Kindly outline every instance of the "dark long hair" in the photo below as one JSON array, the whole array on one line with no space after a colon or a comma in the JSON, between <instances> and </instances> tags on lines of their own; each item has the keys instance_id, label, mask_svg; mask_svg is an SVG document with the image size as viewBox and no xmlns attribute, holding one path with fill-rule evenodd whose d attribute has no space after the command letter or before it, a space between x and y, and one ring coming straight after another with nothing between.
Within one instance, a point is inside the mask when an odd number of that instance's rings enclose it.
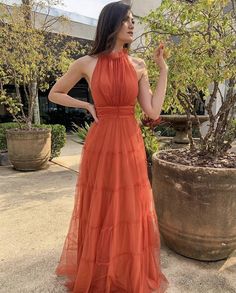
<instances>
[{"instance_id":1,"label":"dark long hair","mask_svg":"<svg viewBox=\"0 0 236 293\"><path fill-rule=\"evenodd\" d=\"M99 16L98 22L96 30L95 40L91 51L88 55L97 55L103 53L108 53L112 51L115 45L116 38L119 31L122 25L122 21L126 18L127 14L131 9L131 6L122 2L121 0L117 2L113 2L106 5L102 10ZM129 48L130 44L124 44L124 48Z\"/></svg>"}]
</instances>

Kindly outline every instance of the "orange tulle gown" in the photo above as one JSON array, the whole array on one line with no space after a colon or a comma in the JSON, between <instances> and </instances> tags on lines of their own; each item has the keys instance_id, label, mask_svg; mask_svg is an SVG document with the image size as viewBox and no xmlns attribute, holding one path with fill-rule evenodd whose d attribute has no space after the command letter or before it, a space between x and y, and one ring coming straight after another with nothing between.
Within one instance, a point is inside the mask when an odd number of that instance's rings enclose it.
<instances>
[{"instance_id":1,"label":"orange tulle gown","mask_svg":"<svg viewBox=\"0 0 236 293\"><path fill-rule=\"evenodd\" d=\"M114 52L99 57L91 81L91 89L99 123L93 122L87 135L83 148L76 188L74 207L67 236L56 272L57 276L65 276L67 280L64 284L70 292L83 293L107 293L111 292L122 293L159 293L166 292L168 285L167 279L161 271L160 264L160 239L157 216L155 210L152 191L148 177L146 156L142 134L134 114L134 109L138 92L138 82L136 73L128 58L128 54L125 50Z\"/></svg>"}]
</instances>

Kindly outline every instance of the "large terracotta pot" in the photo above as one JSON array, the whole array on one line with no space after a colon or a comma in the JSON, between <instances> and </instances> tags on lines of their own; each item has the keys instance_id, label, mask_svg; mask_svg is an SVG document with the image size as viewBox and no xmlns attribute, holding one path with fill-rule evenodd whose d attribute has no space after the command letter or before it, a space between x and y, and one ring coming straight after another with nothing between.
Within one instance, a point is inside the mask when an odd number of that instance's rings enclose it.
<instances>
[{"instance_id":1,"label":"large terracotta pot","mask_svg":"<svg viewBox=\"0 0 236 293\"><path fill-rule=\"evenodd\" d=\"M159 159L157 152L153 156L152 185L155 203L159 221L160 232L162 235L167 246L182 255L199 260L213 261L227 258L232 251L236 249L236 169L228 169L195 167L172 163Z\"/></svg>"},{"instance_id":2,"label":"large terracotta pot","mask_svg":"<svg viewBox=\"0 0 236 293\"><path fill-rule=\"evenodd\" d=\"M29 171L37 170L42 169L47 167L51 152L51 130L49 129L25 130L14 129L10 129L6 131L7 140L7 144L9 159L13 166L16 170Z\"/></svg>"}]
</instances>

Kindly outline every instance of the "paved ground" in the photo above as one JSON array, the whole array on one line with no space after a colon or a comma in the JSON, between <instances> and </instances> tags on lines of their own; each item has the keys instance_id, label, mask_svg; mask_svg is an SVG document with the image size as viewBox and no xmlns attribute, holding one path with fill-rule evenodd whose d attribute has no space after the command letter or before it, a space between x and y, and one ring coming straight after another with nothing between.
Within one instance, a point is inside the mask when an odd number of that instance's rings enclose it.
<instances>
[{"instance_id":1,"label":"paved ground","mask_svg":"<svg viewBox=\"0 0 236 293\"><path fill-rule=\"evenodd\" d=\"M35 172L16 172L10 166L0 167L0 221L1 225L0 234L0 293L37 292L53 292L58 293L66 291L60 285L54 273L57 262L59 258L68 227L74 201L75 184L81 150L81 145L69 139L60 158L51 163L48 169ZM162 269L171 284L167 293L236 293L236 267L233 266L219 273L224 261L212 262L202 262L189 259L179 255L168 249L162 240L161 257ZM64 167L57 164L66 165Z\"/></svg>"}]
</instances>

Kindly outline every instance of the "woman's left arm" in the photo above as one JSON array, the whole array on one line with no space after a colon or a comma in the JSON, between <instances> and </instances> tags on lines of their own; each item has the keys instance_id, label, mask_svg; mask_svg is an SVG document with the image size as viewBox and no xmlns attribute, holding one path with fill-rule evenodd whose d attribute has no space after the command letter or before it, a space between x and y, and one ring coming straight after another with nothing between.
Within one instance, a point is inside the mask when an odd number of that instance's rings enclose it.
<instances>
[{"instance_id":1,"label":"woman's left arm","mask_svg":"<svg viewBox=\"0 0 236 293\"><path fill-rule=\"evenodd\" d=\"M143 71L142 75L139 81L139 89L138 100L141 107L146 115L151 118L155 120L159 118L164 100L166 92L167 85L168 67L165 61L163 56L164 50L164 45L162 44L154 51L154 62L159 66L160 73L156 88L153 95L150 85L146 65L144 61L142 61L142 65Z\"/></svg>"}]
</instances>

